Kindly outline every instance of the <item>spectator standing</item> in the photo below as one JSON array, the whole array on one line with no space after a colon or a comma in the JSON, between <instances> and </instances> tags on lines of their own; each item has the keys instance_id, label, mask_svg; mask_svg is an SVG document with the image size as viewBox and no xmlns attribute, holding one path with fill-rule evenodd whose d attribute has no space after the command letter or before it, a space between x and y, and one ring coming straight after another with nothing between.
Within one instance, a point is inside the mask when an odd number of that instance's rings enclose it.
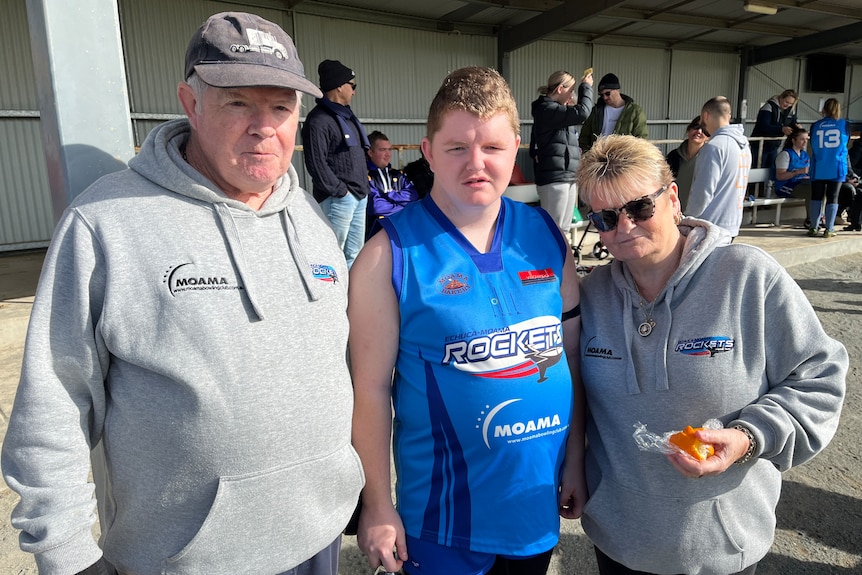
<instances>
[{"instance_id":1,"label":"spectator standing","mask_svg":"<svg viewBox=\"0 0 862 575\"><path fill-rule=\"evenodd\" d=\"M838 426L845 392L848 357L844 346L827 335L804 293L781 265L759 249L743 244L728 244L728 233L711 223L682 216L671 174L658 149L649 142L626 136L603 137L582 159L578 174L581 193L600 236L614 258L612 264L598 267L582 282L581 370L587 401L585 469L590 496L581 520L585 532L595 546L600 575L637 574L753 574L773 542L783 471L812 459L830 442ZM724 429L697 431L697 440L711 445L715 453L702 460L677 452L666 455L640 450L631 432L638 421L658 435L719 419Z\"/></svg>"},{"instance_id":2,"label":"spectator standing","mask_svg":"<svg viewBox=\"0 0 862 575\"><path fill-rule=\"evenodd\" d=\"M366 237L370 236L375 221L388 216L399 211L409 203L418 199L418 194L412 182L399 170L391 167L392 147L388 138L382 132L374 131L369 136L370 147L367 162L369 186L369 202L367 208Z\"/></svg>"},{"instance_id":3,"label":"spectator standing","mask_svg":"<svg viewBox=\"0 0 862 575\"><path fill-rule=\"evenodd\" d=\"M600 97L582 128L579 138L580 147L584 151L589 150L597 138L603 135L618 134L627 134L646 139L648 135L646 116L643 110L631 97L621 93L621 86L619 78L614 74L608 73L599 81L598 92Z\"/></svg>"},{"instance_id":4,"label":"spectator standing","mask_svg":"<svg viewBox=\"0 0 862 575\"><path fill-rule=\"evenodd\" d=\"M571 412L584 406L579 397L573 401L573 384L577 378L578 282L572 252L548 213L502 197L510 179L520 141L517 108L506 81L492 69L472 67L450 73L432 102L422 149L436 175L431 194L381 222L383 229L368 241L351 272L349 315L351 324L350 353L356 397L354 438L367 478L357 540L371 567L411 574L428 573L539 575L546 572L559 532L559 512L572 519L580 514L585 489L581 466L583 446L566 451ZM392 508L389 449L394 449L398 509Z\"/></svg>"},{"instance_id":5,"label":"spectator standing","mask_svg":"<svg viewBox=\"0 0 862 575\"><path fill-rule=\"evenodd\" d=\"M568 239L574 211L577 205L577 187L575 176L580 157L579 136L576 126L584 123L593 108L592 73L586 74L579 83L572 75L564 71L557 71L550 76L546 85L538 88L540 95L532 104L531 109L534 122L531 133L530 154L534 162L534 175L541 207L549 213L563 233ZM577 85L578 95L575 103L575 90Z\"/></svg>"},{"instance_id":6,"label":"spectator standing","mask_svg":"<svg viewBox=\"0 0 862 575\"><path fill-rule=\"evenodd\" d=\"M710 221L725 229L735 238L738 234L742 219L743 206L751 163L750 149L741 124L730 124L731 104L727 98L719 96L708 100L702 108L701 117L702 126L706 129L709 140L702 148L696 160L690 197L684 212L688 215Z\"/></svg>"},{"instance_id":7,"label":"spectator standing","mask_svg":"<svg viewBox=\"0 0 862 575\"><path fill-rule=\"evenodd\" d=\"M683 142L676 148L668 153L666 158L678 187L678 195L681 205L687 205L693 178L696 157L708 139L701 124L701 119L700 115L692 120L686 128L686 136Z\"/></svg>"},{"instance_id":8,"label":"spectator standing","mask_svg":"<svg viewBox=\"0 0 862 575\"><path fill-rule=\"evenodd\" d=\"M786 89L780 94L772 97L759 109L751 137L768 137L777 138L790 135L793 129L799 127L794 107L798 99L798 94L793 89ZM757 154L759 150L763 150L759 166L769 168L774 180L774 162L780 148L780 141L770 140L772 141L763 141L762 147L756 142L753 148L753 154Z\"/></svg>"},{"instance_id":9,"label":"spectator standing","mask_svg":"<svg viewBox=\"0 0 862 575\"><path fill-rule=\"evenodd\" d=\"M813 124L811 128L811 142L813 159L812 196L809 212L812 222L807 234L814 238L817 234L817 222L823 206L823 200L826 199L825 214L826 226L822 237L830 238L835 236L834 224L838 209L838 192L848 173L848 145L850 137L849 125L841 116L841 105L835 98L830 98L825 101L822 113L824 117Z\"/></svg>"},{"instance_id":10,"label":"spectator standing","mask_svg":"<svg viewBox=\"0 0 862 575\"><path fill-rule=\"evenodd\" d=\"M21 379L3 447L2 463L5 482L22 497L11 518L21 533L21 548L34 554L40 573L222 573L283 573L297 567L303 573L336 575L341 532L355 507L364 476L350 441L352 390L346 362L346 264L316 203L300 187L291 160L300 111L299 91L321 96L305 74L291 38L276 25L252 14L231 12L212 15L190 40L178 96L188 118L165 123L152 130L128 169L102 178L74 200L59 222L40 279L26 343ZM101 521L101 548L92 538L94 485L88 482L91 457ZM230 50L233 45L263 46L273 50Z\"/></svg>"},{"instance_id":11,"label":"spectator standing","mask_svg":"<svg viewBox=\"0 0 862 575\"><path fill-rule=\"evenodd\" d=\"M364 128L350 107L357 88L355 72L337 60L324 60L317 66L323 97L316 99L317 106L308 114L302 130L305 164L313 182L313 194L330 222L350 268L364 241L367 200L369 191L366 162L366 151L371 147Z\"/></svg>"}]
</instances>

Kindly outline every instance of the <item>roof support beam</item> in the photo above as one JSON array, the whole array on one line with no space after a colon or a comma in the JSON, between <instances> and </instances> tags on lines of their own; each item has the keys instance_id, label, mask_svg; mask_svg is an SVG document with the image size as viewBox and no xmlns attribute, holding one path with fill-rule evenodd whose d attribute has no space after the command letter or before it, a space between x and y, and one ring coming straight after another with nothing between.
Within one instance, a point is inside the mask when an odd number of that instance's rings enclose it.
<instances>
[{"instance_id":1,"label":"roof support beam","mask_svg":"<svg viewBox=\"0 0 862 575\"><path fill-rule=\"evenodd\" d=\"M862 21L852 24L800 37L770 45L752 49L748 56L747 67L781 59L814 52L826 50L846 44L858 42L862 36Z\"/></svg>"},{"instance_id":2,"label":"roof support beam","mask_svg":"<svg viewBox=\"0 0 862 575\"><path fill-rule=\"evenodd\" d=\"M498 37L498 50L500 54L511 52L576 22L599 14L617 5L625 2L627 0L568 0L562 4L542 13L521 24L501 31Z\"/></svg>"}]
</instances>

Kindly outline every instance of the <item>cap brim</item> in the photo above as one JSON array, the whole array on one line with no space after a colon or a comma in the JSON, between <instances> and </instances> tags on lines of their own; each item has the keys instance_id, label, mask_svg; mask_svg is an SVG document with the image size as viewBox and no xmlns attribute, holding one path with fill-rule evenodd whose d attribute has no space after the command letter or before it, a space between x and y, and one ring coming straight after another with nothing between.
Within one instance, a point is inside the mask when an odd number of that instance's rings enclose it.
<instances>
[{"instance_id":1,"label":"cap brim","mask_svg":"<svg viewBox=\"0 0 862 575\"><path fill-rule=\"evenodd\" d=\"M205 83L215 87L224 88L255 87L279 87L297 90L318 98L323 96L321 90L314 84L300 75L272 67L244 62L217 62L219 63L199 64L194 66L194 70Z\"/></svg>"}]
</instances>

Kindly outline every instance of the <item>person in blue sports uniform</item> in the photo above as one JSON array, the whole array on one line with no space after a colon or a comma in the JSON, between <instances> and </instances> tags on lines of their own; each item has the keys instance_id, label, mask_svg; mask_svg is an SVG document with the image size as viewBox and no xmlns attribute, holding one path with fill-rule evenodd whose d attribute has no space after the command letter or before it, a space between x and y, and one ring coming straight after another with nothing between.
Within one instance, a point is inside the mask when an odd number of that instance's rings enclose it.
<instances>
[{"instance_id":1,"label":"person in blue sports uniform","mask_svg":"<svg viewBox=\"0 0 862 575\"><path fill-rule=\"evenodd\" d=\"M355 394L353 441L366 473L357 540L371 567L414 574L545 574L559 535L559 516L578 518L587 493L583 473L583 442L567 444L568 435L583 437L583 402L574 392L578 380L579 286L573 256L556 224L545 211L503 198L520 144L518 113L507 83L496 71L472 66L449 74L432 103L422 150L436 176L429 196L380 221L383 229L367 242L351 271L348 311L351 327L349 344ZM390 452L393 406L397 511L391 497Z\"/></svg>"},{"instance_id":2,"label":"person in blue sports uniform","mask_svg":"<svg viewBox=\"0 0 862 575\"><path fill-rule=\"evenodd\" d=\"M846 120L840 118L841 110L840 102L833 98L828 98L821 113L825 116L811 126L812 163L813 167L812 186L812 196L809 212L812 226L808 231L808 236L813 237L817 236L817 225L825 197L826 201L825 213L826 227L822 237L829 238L836 236L834 228L838 207L838 194L841 187L841 183L845 181L848 170L848 146L850 135L850 129Z\"/></svg>"}]
</instances>

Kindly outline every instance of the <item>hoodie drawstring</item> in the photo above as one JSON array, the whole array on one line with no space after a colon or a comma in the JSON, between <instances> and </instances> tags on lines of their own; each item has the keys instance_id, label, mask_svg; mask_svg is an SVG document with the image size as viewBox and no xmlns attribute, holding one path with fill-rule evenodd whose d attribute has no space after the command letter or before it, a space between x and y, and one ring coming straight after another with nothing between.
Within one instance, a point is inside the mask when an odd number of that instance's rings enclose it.
<instances>
[{"instance_id":1,"label":"hoodie drawstring","mask_svg":"<svg viewBox=\"0 0 862 575\"><path fill-rule=\"evenodd\" d=\"M237 268L238 273L245 292L256 315L259 321L265 319L262 309L255 298L255 287L251 278L252 274L247 273L247 264L242 242L241 241L237 227L229 207L223 203L216 203L215 206L219 222L226 236L230 256Z\"/></svg>"}]
</instances>

